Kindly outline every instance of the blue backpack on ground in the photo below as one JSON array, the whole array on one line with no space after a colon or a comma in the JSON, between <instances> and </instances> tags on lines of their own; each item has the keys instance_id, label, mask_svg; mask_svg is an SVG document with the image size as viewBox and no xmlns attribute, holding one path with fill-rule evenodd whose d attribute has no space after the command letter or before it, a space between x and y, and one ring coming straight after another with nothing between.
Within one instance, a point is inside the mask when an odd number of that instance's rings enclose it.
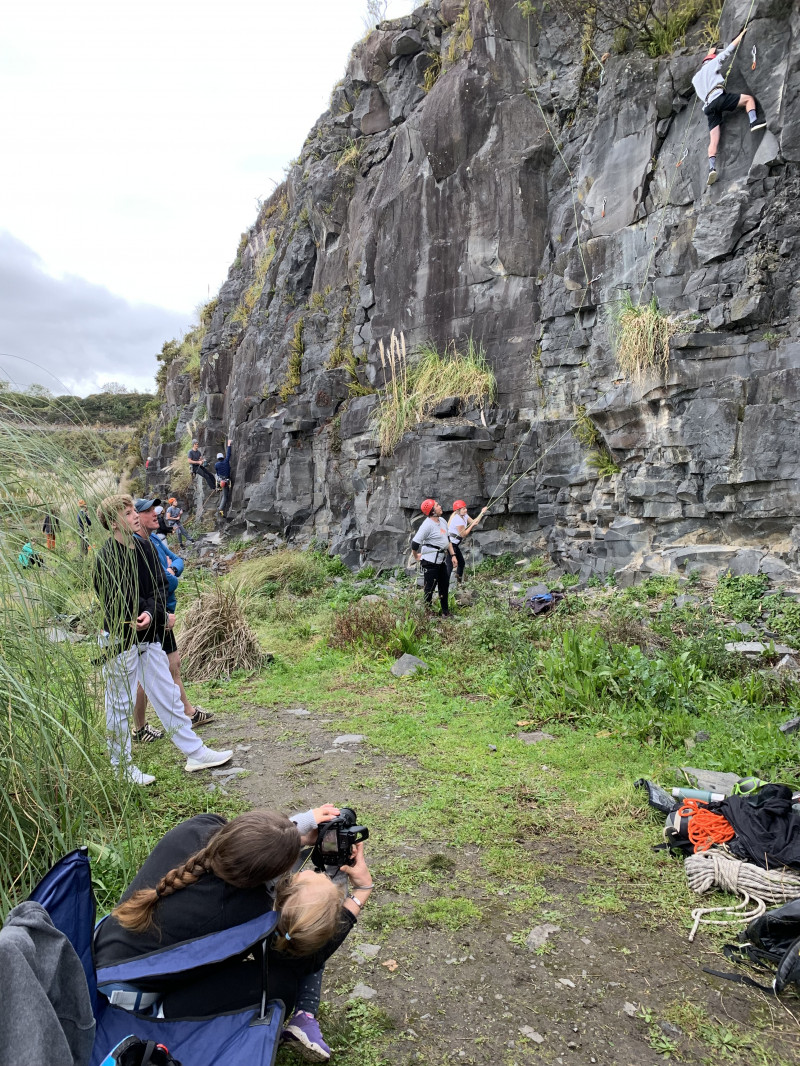
<instances>
[{"instance_id":1,"label":"blue backpack on ground","mask_svg":"<svg viewBox=\"0 0 800 1066\"><path fill-rule=\"evenodd\" d=\"M96 907L87 852L82 848L68 854L53 867L28 898L44 907L56 928L67 937L82 963L97 1028L90 1066L102 1066L125 1039L133 1035L142 1041L168 1048L170 1057L186 1066L213 1066L227 1062L259 1066L274 1066L284 1017L284 1005L279 999L267 1002L265 969L261 1005L204 1019L165 1019L157 1017L158 1003L151 1005L147 1012L135 1012L111 1005L112 990L135 989L136 983L167 975L186 976L194 971L242 954L270 938L278 919L277 912L269 912L243 924L95 971L93 945Z\"/></svg>"}]
</instances>

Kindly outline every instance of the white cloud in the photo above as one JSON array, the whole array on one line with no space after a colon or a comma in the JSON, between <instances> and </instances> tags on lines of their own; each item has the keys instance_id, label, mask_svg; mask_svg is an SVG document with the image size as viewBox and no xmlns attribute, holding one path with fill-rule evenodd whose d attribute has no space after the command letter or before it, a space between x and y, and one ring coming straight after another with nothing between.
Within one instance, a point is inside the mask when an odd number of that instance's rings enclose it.
<instances>
[{"instance_id":1,"label":"white cloud","mask_svg":"<svg viewBox=\"0 0 800 1066\"><path fill-rule=\"evenodd\" d=\"M186 313L218 288L234 255L240 232L255 219L257 197L269 195L289 159L298 153L308 129L326 107L330 90L343 72L351 45L362 35L365 0L223 0L39 0L35 3L10 5L4 13L3 40L0 44L0 138L5 154L0 179L0 226L37 251L51 270L82 276L132 300L178 308ZM390 3L391 16L408 12L413 5L406 0Z\"/></svg>"},{"instance_id":2,"label":"white cloud","mask_svg":"<svg viewBox=\"0 0 800 1066\"><path fill-rule=\"evenodd\" d=\"M46 271L42 260L34 251L9 234L0 232L0 378L22 385L38 382L57 392L91 393L112 379L140 390L152 389L157 353L164 340L181 332L187 321L184 315L155 306L131 303L101 286L71 275L56 277Z\"/></svg>"}]
</instances>

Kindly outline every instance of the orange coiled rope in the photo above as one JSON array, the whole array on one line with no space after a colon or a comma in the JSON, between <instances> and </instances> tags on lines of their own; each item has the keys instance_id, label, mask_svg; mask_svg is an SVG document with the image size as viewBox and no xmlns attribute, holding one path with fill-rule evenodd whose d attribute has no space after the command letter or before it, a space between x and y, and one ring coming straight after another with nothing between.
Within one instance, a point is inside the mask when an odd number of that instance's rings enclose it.
<instances>
[{"instance_id":1,"label":"orange coiled rope","mask_svg":"<svg viewBox=\"0 0 800 1066\"><path fill-rule=\"evenodd\" d=\"M721 814L717 814L709 810L705 802L690 798L684 800L682 805L677 812L680 817L685 817L689 819L687 830L689 839L694 846L695 853L708 851L713 845L725 843L735 837L735 831L728 821Z\"/></svg>"}]
</instances>

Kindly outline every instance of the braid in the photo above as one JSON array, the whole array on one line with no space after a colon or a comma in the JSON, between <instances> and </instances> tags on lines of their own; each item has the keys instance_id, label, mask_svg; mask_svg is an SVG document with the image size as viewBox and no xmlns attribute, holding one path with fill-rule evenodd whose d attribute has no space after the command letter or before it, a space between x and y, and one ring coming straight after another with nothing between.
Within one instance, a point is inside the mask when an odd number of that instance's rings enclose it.
<instances>
[{"instance_id":1,"label":"braid","mask_svg":"<svg viewBox=\"0 0 800 1066\"><path fill-rule=\"evenodd\" d=\"M191 856L181 865L169 871L154 888L138 890L127 900L115 907L111 914L122 926L135 932L145 932L154 922L154 912L159 901L194 883L210 870L208 847Z\"/></svg>"}]
</instances>

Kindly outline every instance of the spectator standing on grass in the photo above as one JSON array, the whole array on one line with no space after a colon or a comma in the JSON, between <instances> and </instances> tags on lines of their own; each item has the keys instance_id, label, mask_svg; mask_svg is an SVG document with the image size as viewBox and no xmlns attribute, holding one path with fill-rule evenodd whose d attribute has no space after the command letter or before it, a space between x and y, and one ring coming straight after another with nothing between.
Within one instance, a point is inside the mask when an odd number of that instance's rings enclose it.
<instances>
[{"instance_id":1,"label":"spectator standing on grass","mask_svg":"<svg viewBox=\"0 0 800 1066\"><path fill-rule=\"evenodd\" d=\"M149 541L133 536L140 530L139 518L130 495L117 494L105 498L98 507L97 516L101 525L112 534L98 553L94 574L94 586L102 605L104 630L102 641L106 649L104 667L106 724L111 762L129 782L149 786L156 778L143 772L132 762L129 718L133 708L137 686L141 685L173 742L186 757L185 771L192 772L222 765L232 759L232 750L218 752L207 748L195 733L184 711L179 690L172 678L167 657L162 647L165 632L173 628L175 615L167 610L167 581L156 551Z\"/></svg>"},{"instance_id":2,"label":"spectator standing on grass","mask_svg":"<svg viewBox=\"0 0 800 1066\"><path fill-rule=\"evenodd\" d=\"M184 568L184 560L173 552L157 537L159 501L155 499L140 499L134 500L134 506L139 517L139 531L136 535L144 540L149 539L157 553L167 581L167 593L166 608L168 612L174 614L176 607L176 594L179 580ZM167 656L170 672L174 682L179 688L184 711L195 728L213 720L215 715L191 704L185 691L181 676L180 666L181 660L173 629L165 631L162 647ZM153 728L146 720L147 697L141 685L137 689L134 711L134 739L141 743L148 743L163 737L163 731Z\"/></svg>"},{"instance_id":3,"label":"spectator standing on grass","mask_svg":"<svg viewBox=\"0 0 800 1066\"><path fill-rule=\"evenodd\" d=\"M230 465L232 441L230 438L227 442L227 449L225 455L221 452L217 453L217 461L215 465L215 470L217 478L222 494L218 513L223 518L228 518L228 508L230 499L231 481L231 469Z\"/></svg>"},{"instance_id":4,"label":"spectator standing on grass","mask_svg":"<svg viewBox=\"0 0 800 1066\"><path fill-rule=\"evenodd\" d=\"M56 547L56 535L60 530L60 523L58 518L52 511L48 510L45 514L42 527L42 531L46 537L46 548L53 551Z\"/></svg>"},{"instance_id":5,"label":"spectator standing on grass","mask_svg":"<svg viewBox=\"0 0 800 1066\"><path fill-rule=\"evenodd\" d=\"M448 525L449 537L454 549L454 554L446 559L448 574L452 574L453 568L457 564L456 575L459 585L463 580L465 561L460 546L482 519L489 509L485 506L475 519L471 519L467 513L467 506L464 500L456 500L453 504L453 510Z\"/></svg>"},{"instance_id":6,"label":"spectator standing on grass","mask_svg":"<svg viewBox=\"0 0 800 1066\"><path fill-rule=\"evenodd\" d=\"M192 480L199 474L206 482L212 490L216 488L214 478L204 465L204 456L200 449L198 440L193 440L192 447L188 453L188 458Z\"/></svg>"},{"instance_id":7,"label":"spectator standing on grass","mask_svg":"<svg viewBox=\"0 0 800 1066\"><path fill-rule=\"evenodd\" d=\"M448 526L442 515L442 508L438 502L433 499L425 499L420 506L422 513L426 516L412 542L412 551L415 559L422 563L424 583L424 599L427 606L431 607L434 588L438 588L442 616L449 616L449 572L447 562L448 558L454 558L454 549L449 536Z\"/></svg>"},{"instance_id":8,"label":"spectator standing on grass","mask_svg":"<svg viewBox=\"0 0 800 1066\"><path fill-rule=\"evenodd\" d=\"M177 498L172 497L169 501L169 505L166 510L165 515L167 526L173 531L177 533L179 547L183 547L183 537L190 543L194 542L194 538L189 535L182 523L183 510L178 504Z\"/></svg>"},{"instance_id":9,"label":"spectator standing on grass","mask_svg":"<svg viewBox=\"0 0 800 1066\"><path fill-rule=\"evenodd\" d=\"M77 525L79 536L82 555L87 556L89 549L88 529L91 527L91 520L89 516L86 500L80 499L77 514Z\"/></svg>"}]
</instances>

